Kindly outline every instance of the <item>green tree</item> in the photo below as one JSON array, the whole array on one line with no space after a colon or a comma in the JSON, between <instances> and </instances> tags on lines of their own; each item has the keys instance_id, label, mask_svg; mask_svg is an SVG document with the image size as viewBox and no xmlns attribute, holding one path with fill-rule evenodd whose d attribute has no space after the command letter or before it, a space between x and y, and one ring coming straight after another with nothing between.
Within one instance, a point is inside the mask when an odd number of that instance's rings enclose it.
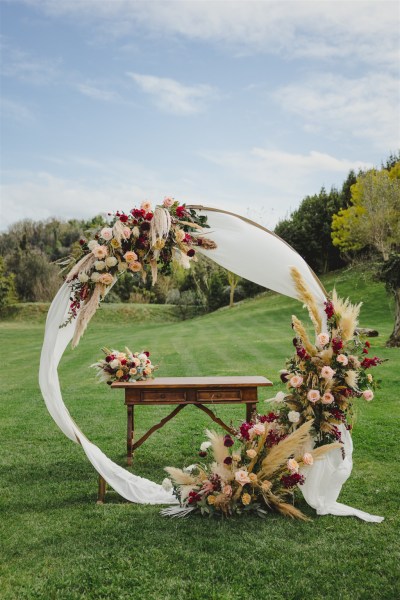
<instances>
[{"instance_id":1,"label":"green tree","mask_svg":"<svg viewBox=\"0 0 400 600\"><path fill-rule=\"evenodd\" d=\"M15 278L13 273L7 273L5 267L4 259L0 255L0 311L16 301Z\"/></svg>"},{"instance_id":2,"label":"green tree","mask_svg":"<svg viewBox=\"0 0 400 600\"><path fill-rule=\"evenodd\" d=\"M385 281L387 289L394 295L396 309L394 330L387 344L391 346L400 346L400 283L394 275L398 261L393 258L400 250L400 161L392 166L390 170L384 169L379 170L373 169L359 176L356 183L351 187L351 206L341 210L332 219L332 241L335 246L346 252L356 252L367 248L376 253L381 261L379 269L381 278Z\"/></svg>"}]
</instances>

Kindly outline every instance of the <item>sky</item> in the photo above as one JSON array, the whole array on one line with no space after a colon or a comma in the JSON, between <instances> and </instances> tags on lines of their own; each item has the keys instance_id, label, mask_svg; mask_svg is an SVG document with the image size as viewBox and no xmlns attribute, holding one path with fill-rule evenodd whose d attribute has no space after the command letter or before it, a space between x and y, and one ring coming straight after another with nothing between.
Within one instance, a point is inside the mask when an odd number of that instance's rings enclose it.
<instances>
[{"instance_id":1,"label":"sky","mask_svg":"<svg viewBox=\"0 0 400 600\"><path fill-rule=\"evenodd\" d=\"M128 211L146 199L157 205L168 195L183 203L198 204L229 210L251 218L270 228L297 208L303 197L341 185L350 170L377 166L400 147L399 41L400 3L387 0L293 0L265 1L247 0L0 0L1 22L1 231L20 219L83 218L118 210Z\"/></svg>"}]
</instances>

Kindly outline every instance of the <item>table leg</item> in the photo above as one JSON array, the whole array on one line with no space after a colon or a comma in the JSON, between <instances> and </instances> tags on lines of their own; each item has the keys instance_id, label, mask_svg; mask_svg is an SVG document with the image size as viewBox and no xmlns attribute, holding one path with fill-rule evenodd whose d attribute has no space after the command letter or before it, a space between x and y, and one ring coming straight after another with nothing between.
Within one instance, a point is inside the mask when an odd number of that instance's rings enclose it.
<instances>
[{"instance_id":1,"label":"table leg","mask_svg":"<svg viewBox=\"0 0 400 600\"><path fill-rule=\"evenodd\" d=\"M247 403L246 406L246 421L249 422L250 422L253 415L256 411L257 402L253 403Z\"/></svg>"},{"instance_id":2,"label":"table leg","mask_svg":"<svg viewBox=\"0 0 400 600\"><path fill-rule=\"evenodd\" d=\"M133 444L134 432L134 405L127 405L127 465L131 467L132 463L133 450L132 448Z\"/></svg>"},{"instance_id":3,"label":"table leg","mask_svg":"<svg viewBox=\"0 0 400 600\"><path fill-rule=\"evenodd\" d=\"M107 486L105 479L100 475L99 474L98 487L98 495L97 504L103 504L105 500L106 488L106 484Z\"/></svg>"}]
</instances>

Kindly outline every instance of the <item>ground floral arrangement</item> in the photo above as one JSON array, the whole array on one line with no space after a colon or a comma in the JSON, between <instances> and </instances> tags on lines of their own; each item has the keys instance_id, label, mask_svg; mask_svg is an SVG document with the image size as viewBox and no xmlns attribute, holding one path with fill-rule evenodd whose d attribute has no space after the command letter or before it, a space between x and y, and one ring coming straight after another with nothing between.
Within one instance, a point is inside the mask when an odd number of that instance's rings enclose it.
<instances>
[{"instance_id":1,"label":"ground floral arrangement","mask_svg":"<svg viewBox=\"0 0 400 600\"><path fill-rule=\"evenodd\" d=\"M75 265L75 260L67 265L68 274L65 280L71 284L71 294L69 310L62 327L78 318L72 343L74 348L78 342L100 302L121 274L126 272L139 273L144 280L150 273L155 284L158 270L164 274L169 274L174 261L186 268L190 268L190 262L196 259L196 250L200 247L207 250L216 248L216 244L206 236L207 217L198 215L194 209L190 209L171 198L165 198L162 205L152 209L150 202L143 202L140 208L133 208L128 215L119 211L110 215L111 219L109 226L99 229L90 241L81 240L82 255Z\"/></svg>"},{"instance_id":2,"label":"ground floral arrangement","mask_svg":"<svg viewBox=\"0 0 400 600\"><path fill-rule=\"evenodd\" d=\"M304 475L299 472L300 468L311 464L333 449L342 447L339 443L333 443L307 452L303 450L311 443L310 432L312 421L305 423L289 435L281 434L277 435L277 415L273 414L262 416L256 415L252 421L243 423L235 435L219 435L212 431L206 431L208 439L200 446L200 454L204 459L211 450L213 461L209 464L194 464L184 469L165 467L170 477L163 480L163 487L167 490L172 490L181 506L164 509L161 514L173 517L184 517L195 512L210 516L228 516L252 513L265 518L269 512L274 511L289 517L306 520L306 516L293 505L295 488L305 482Z\"/></svg>"},{"instance_id":3,"label":"ground floral arrangement","mask_svg":"<svg viewBox=\"0 0 400 600\"><path fill-rule=\"evenodd\" d=\"M116 381L126 382L141 381L153 378L153 373L158 367L153 365L149 357L150 353L148 351L136 352L132 352L126 347L124 352L109 349L105 347L102 350L106 357L91 365L97 372L99 379L109 385Z\"/></svg>"}]
</instances>

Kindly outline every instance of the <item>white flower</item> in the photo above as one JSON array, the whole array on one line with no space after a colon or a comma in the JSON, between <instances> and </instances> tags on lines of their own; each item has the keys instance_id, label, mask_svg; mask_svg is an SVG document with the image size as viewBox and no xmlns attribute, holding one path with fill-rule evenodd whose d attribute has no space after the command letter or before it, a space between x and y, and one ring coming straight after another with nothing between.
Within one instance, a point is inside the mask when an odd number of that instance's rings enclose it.
<instances>
[{"instance_id":1,"label":"white flower","mask_svg":"<svg viewBox=\"0 0 400 600\"><path fill-rule=\"evenodd\" d=\"M107 267L112 267L116 265L118 261L116 257L112 256L105 258L105 263Z\"/></svg>"},{"instance_id":2,"label":"white flower","mask_svg":"<svg viewBox=\"0 0 400 600\"><path fill-rule=\"evenodd\" d=\"M97 241L96 240L92 240L90 241L89 241L87 245L88 245L88 247L92 252L94 248L99 245Z\"/></svg>"},{"instance_id":3,"label":"white flower","mask_svg":"<svg viewBox=\"0 0 400 600\"><path fill-rule=\"evenodd\" d=\"M192 464L188 466L183 469L183 471L188 472L186 473L190 473L197 468L197 466L196 464Z\"/></svg>"},{"instance_id":4,"label":"white flower","mask_svg":"<svg viewBox=\"0 0 400 600\"><path fill-rule=\"evenodd\" d=\"M96 272L93 272L91 276L91 280L95 283L97 283L99 281L100 277L100 273Z\"/></svg>"},{"instance_id":5,"label":"white flower","mask_svg":"<svg viewBox=\"0 0 400 600\"><path fill-rule=\"evenodd\" d=\"M106 267L105 261L99 260L94 263L94 266L97 271L101 271L105 269Z\"/></svg>"},{"instance_id":6,"label":"white flower","mask_svg":"<svg viewBox=\"0 0 400 600\"><path fill-rule=\"evenodd\" d=\"M112 369L117 369L120 365L120 361L116 359L112 360L109 364Z\"/></svg>"},{"instance_id":7,"label":"white flower","mask_svg":"<svg viewBox=\"0 0 400 600\"><path fill-rule=\"evenodd\" d=\"M120 272L124 272L126 271L128 267L127 263L123 262L120 262L118 265L118 271Z\"/></svg>"},{"instance_id":8,"label":"white flower","mask_svg":"<svg viewBox=\"0 0 400 600\"><path fill-rule=\"evenodd\" d=\"M113 232L112 228L111 228L106 227L101 230L100 235L104 240L111 240L113 236Z\"/></svg>"},{"instance_id":9,"label":"white flower","mask_svg":"<svg viewBox=\"0 0 400 600\"><path fill-rule=\"evenodd\" d=\"M173 488L172 482L169 478L165 478L162 482L162 485L163 489L167 492L171 492Z\"/></svg>"},{"instance_id":10,"label":"white flower","mask_svg":"<svg viewBox=\"0 0 400 600\"><path fill-rule=\"evenodd\" d=\"M210 441L206 441L202 443L200 447L200 451L204 452L207 451L208 448L212 446L212 443Z\"/></svg>"},{"instance_id":11,"label":"white flower","mask_svg":"<svg viewBox=\"0 0 400 600\"><path fill-rule=\"evenodd\" d=\"M139 228L137 227L133 227L132 232L132 236L136 238L139 237L140 233Z\"/></svg>"},{"instance_id":12,"label":"white flower","mask_svg":"<svg viewBox=\"0 0 400 600\"><path fill-rule=\"evenodd\" d=\"M88 275L86 273L82 272L80 272L78 276L79 281L82 283L86 283L89 279Z\"/></svg>"},{"instance_id":13,"label":"white flower","mask_svg":"<svg viewBox=\"0 0 400 600\"><path fill-rule=\"evenodd\" d=\"M293 410L288 413L288 418L291 423L296 423L299 421L300 417L300 413L296 411Z\"/></svg>"},{"instance_id":14,"label":"white flower","mask_svg":"<svg viewBox=\"0 0 400 600\"><path fill-rule=\"evenodd\" d=\"M139 360L142 361L146 362L147 360L147 355L143 353L142 353L138 355Z\"/></svg>"}]
</instances>

